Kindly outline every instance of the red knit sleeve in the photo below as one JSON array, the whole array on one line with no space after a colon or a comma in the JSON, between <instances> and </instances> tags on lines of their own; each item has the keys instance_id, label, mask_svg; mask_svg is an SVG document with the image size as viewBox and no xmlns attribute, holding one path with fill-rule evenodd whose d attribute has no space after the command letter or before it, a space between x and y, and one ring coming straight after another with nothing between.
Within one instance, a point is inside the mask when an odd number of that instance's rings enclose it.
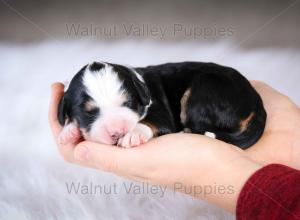
<instances>
[{"instance_id":1,"label":"red knit sleeve","mask_svg":"<svg viewBox=\"0 0 300 220\"><path fill-rule=\"evenodd\" d=\"M280 164L271 164L262 168L256 172L248 179L239 196L237 204L236 215L238 220L261 219L266 220L273 219L277 219L281 220L290 219L300 220L300 171Z\"/></svg>"}]
</instances>

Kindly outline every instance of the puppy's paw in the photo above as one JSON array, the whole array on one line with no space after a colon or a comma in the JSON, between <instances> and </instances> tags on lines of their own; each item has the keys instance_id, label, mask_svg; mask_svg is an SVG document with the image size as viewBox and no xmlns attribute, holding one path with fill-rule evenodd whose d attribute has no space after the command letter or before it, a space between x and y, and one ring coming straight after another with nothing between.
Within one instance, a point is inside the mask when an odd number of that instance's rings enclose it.
<instances>
[{"instance_id":1,"label":"puppy's paw","mask_svg":"<svg viewBox=\"0 0 300 220\"><path fill-rule=\"evenodd\" d=\"M80 140L81 136L81 133L79 129L74 123L66 124L59 136L58 141L61 144L67 144L71 143L72 144L76 143Z\"/></svg>"},{"instance_id":2,"label":"puppy's paw","mask_svg":"<svg viewBox=\"0 0 300 220\"><path fill-rule=\"evenodd\" d=\"M118 143L118 147L119 146L127 148L134 147L142 144L147 142L147 141L146 137L142 134L136 131L130 131L132 132L128 132L123 138L119 139Z\"/></svg>"},{"instance_id":3,"label":"puppy's paw","mask_svg":"<svg viewBox=\"0 0 300 220\"><path fill-rule=\"evenodd\" d=\"M125 148L135 147L145 143L153 137L153 133L151 129L151 128L146 125L139 123L138 123L136 127L125 135L124 137L120 138L117 145Z\"/></svg>"}]
</instances>

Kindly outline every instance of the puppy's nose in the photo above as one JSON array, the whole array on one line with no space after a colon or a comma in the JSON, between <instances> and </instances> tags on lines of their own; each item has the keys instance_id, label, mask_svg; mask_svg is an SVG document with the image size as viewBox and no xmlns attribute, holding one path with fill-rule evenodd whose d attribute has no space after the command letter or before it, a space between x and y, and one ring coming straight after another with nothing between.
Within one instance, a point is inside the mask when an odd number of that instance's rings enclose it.
<instances>
[{"instance_id":1,"label":"puppy's nose","mask_svg":"<svg viewBox=\"0 0 300 220\"><path fill-rule=\"evenodd\" d=\"M124 135L124 133L118 132L114 132L110 134L112 140L116 141L123 137Z\"/></svg>"}]
</instances>

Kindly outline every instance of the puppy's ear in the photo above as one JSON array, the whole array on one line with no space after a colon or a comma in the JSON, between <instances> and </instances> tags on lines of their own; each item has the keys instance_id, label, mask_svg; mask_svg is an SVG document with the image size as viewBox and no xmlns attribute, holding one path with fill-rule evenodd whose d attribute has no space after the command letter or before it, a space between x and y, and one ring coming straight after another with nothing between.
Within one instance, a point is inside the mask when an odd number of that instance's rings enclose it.
<instances>
[{"instance_id":1,"label":"puppy's ear","mask_svg":"<svg viewBox=\"0 0 300 220\"><path fill-rule=\"evenodd\" d=\"M133 79L133 83L136 89L140 99L143 105L145 105L145 106L149 104L151 99L151 96L148 88L146 84L139 79L138 78L134 73Z\"/></svg>"},{"instance_id":2,"label":"puppy's ear","mask_svg":"<svg viewBox=\"0 0 300 220\"><path fill-rule=\"evenodd\" d=\"M70 107L69 107L70 105L68 99L68 95L65 93L61 99L58 106L58 110L57 115L59 123L63 126L64 126L66 122L70 117Z\"/></svg>"}]
</instances>

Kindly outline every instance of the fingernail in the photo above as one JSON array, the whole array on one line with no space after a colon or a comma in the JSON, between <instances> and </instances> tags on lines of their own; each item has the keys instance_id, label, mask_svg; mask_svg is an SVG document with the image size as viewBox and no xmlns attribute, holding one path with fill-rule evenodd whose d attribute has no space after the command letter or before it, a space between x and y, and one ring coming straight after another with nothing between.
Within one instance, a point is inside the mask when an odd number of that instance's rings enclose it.
<instances>
[{"instance_id":1,"label":"fingernail","mask_svg":"<svg viewBox=\"0 0 300 220\"><path fill-rule=\"evenodd\" d=\"M88 148L84 146L79 146L81 147L77 147L77 149L75 151L74 155L75 159L82 161L87 161L88 159Z\"/></svg>"}]
</instances>

